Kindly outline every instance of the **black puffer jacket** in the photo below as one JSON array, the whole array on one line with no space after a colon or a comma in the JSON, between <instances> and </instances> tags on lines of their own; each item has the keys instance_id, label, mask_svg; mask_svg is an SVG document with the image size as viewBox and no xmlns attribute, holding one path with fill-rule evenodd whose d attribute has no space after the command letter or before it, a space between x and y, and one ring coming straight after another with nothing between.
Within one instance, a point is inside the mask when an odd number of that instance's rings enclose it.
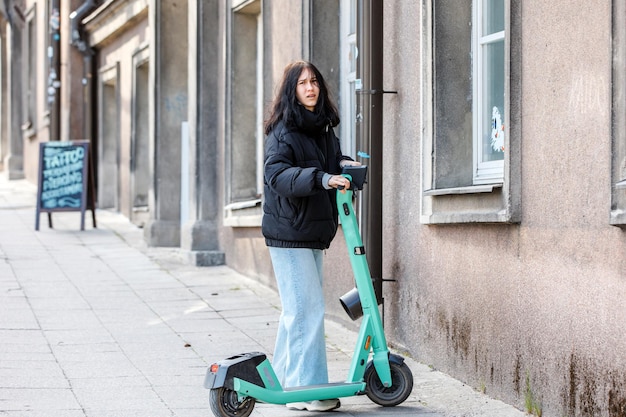
<instances>
[{"instance_id":1,"label":"black puffer jacket","mask_svg":"<svg viewBox=\"0 0 626 417\"><path fill-rule=\"evenodd\" d=\"M275 247L324 249L328 248L336 233L338 222L338 216L335 198L336 189L326 190L322 184L324 173L335 174L341 173L340 161L351 158L342 155L338 139L331 128L324 129L316 138L295 129L287 128L281 121L268 135L265 142L264 191L262 230L267 246Z\"/></svg>"}]
</instances>

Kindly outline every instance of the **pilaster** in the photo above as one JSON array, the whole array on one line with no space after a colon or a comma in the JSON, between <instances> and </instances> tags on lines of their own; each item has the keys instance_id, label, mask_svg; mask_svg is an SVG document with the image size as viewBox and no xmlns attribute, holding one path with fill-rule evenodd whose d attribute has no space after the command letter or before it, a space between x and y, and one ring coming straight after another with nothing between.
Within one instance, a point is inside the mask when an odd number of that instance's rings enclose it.
<instances>
[{"instance_id":1,"label":"pilaster","mask_svg":"<svg viewBox=\"0 0 626 417\"><path fill-rule=\"evenodd\" d=\"M151 176L153 180L150 195L150 218L145 228L145 236L148 246L158 246L175 247L180 245L181 200L181 127L188 117L188 93L187 72L188 50L188 12L186 0L171 2L167 1L151 0L149 8L150 42L150 127Z\"/></svg>"},{"instance_id":2,"label":"pilaster","mask_svg":"<svg viewBox=\"0 0 626 417\"><path fill-rule=\"evenodd\" d=\"M181 231L181 249L187 253L191 264L207 266L224 264L224 254L221 250L218 231L219 223L219 198L217 167L219 163L217 150L218 130L218 78L220 58L219 53L219 2L215 0L189 0L189 56L188 79L189 85L188 118L189 122L188 147L188 167L183 166L184 173L183 178L187 178L188 204L183 204L187 211L181 214L184 220Z\"/></svg>"}]
</instances>

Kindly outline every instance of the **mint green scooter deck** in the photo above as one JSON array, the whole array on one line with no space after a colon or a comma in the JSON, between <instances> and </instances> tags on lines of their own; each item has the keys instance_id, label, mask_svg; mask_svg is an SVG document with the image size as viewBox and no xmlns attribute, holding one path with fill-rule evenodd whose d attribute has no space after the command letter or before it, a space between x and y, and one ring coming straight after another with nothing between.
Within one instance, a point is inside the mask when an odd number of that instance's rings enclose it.
<instances>
[{"instance_id":1,"label":"mint green scooter deck","mask_svg":"<svg viewBox=\"0 0 626 417\"><path fill-rule=\"evenodd\" d=\"M284 404L292 402L297 402L336 398L354 396L363 393L366 385L364 382L346 383L335 383L302 387L294 388L282 389L278 383L274 388L263 388L259 386L238 378L234 378L234 389L238 394L241 399L248 396L252 397L259 401L274 404ZM259 365L259 370L264 366L269 366L269 361L265 361L268 363Z\"/></svg>"},{"instance_id":2,"label":"mint green scooter deck","mask_svg":"<svg viewBox=\"0 0 626 417\"><path fill-rule=\"evenodd\" d=\"M233 378L233 387L240 400L250 396L261 402L277 404L347 397L365 393L366 384L363 380L365 369L371 355L378 376L385 387L391 386L391 375L389 363L389 352L385 337L381 318L362 241L352 203L353 194L351 190L337 191L337 203L343 231L363 312L362 321L347 379L343 382L283 389L267 359L257 366L257 370L266 387L261 387L239 378Z\"/></svg>"}]
</instances>

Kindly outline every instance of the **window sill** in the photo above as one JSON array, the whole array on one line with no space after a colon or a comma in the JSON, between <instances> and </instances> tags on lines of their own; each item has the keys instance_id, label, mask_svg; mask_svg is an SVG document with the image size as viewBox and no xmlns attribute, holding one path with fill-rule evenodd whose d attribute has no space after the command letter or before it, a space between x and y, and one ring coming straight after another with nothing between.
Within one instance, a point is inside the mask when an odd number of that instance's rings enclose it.
<instances>
[{"instance_id":1,"label":"window sill","mask_svg":"<svg viewBox=\"0 0 626 417\"><path fill-rule=\"evenodd\" d=\"M489 193L493 192L497 188L502 188L503 184L501 183L496 183L494 184L475 185L473 186L459 187L440 189L433 189L424 191L424 196L456 195L461 194L468 194Z\"/></svg>"},{"instance_id":2,"label":"window sill","mask_svg":"<svg viewBox=\"0 0 626 417\"><path fill-rule=\"evenodd\" d=\"M430 225L445 224L494 223L503 224L510 224L519 223L519 214L520 206L511 201L507 200L504 184L500 183L489 184L429 190L423 192L422 207L420 218L421 223Z\"/></svg>"},{"instance_id":3,"label":"window sill","mask_svg":"<svg viewBox=\"0 0 626 417\"><path fill-rule=\"evenodd\" d=\"M262 218L261 203L261 199L252 200L228 204L224 208L224 226L231 227L260 227Z\"/></svg>"},{"instance_id":4,"label":"window sill","mask_svg":"<svg viewBox=\"0 0 626 417\"><path fill-rule=\"evenodd\" d=\"M626 211L622 208L615 208L610 213L610 224L621 228L626 230ZM626 190L626 180L622 180L614 184L615 190L620 190L620 195L622 190Z\"/></svg>"},{"instance_id":5,"label":"window sill","mask_svg":"<svg viewBox=\"0 0 626 417\"><path fill-rule=\"evenodd\" d=\"M610 214L610 223L612 226L616 226L622 228L622 229L626 229L626 211L622 210L612 210Z\"/></svg>"}]
</instances>

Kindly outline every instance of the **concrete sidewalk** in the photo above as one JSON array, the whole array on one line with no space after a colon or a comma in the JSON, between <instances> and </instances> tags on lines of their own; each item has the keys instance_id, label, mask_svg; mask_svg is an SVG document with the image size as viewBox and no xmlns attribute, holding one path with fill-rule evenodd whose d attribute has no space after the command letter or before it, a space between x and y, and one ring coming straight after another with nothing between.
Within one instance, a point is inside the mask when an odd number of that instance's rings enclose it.
<instances>
[{"instance_id":1,"label":"concrete sidewalk","mask_svg":"<svg viewBox=\"0 0 626 417\"><path fill-rule=\"evenodd\" d=\"M195 267L184 264L178 257L177 250L145 247L141 231L120 215L105 211L97 211L98 229L91 228L90 211L86 217L86 231L80 231L80 213L53 213L54 229L48 228L47 219L42 214L40 230L35 232L35 186L24 181L8 181L0 172L0 416L21 417L147 417L175 416L188 417L211 416L207 392L202 384L209 363L246 351L272 352L279 311L279 298L274 291L225 267ZM447 376L408 358L415 380L413 394L399 407L381 408L364 396L342 399L342 407L331 414L338 416L459 416L520 417L526 414L502 402L494 400ZM326 328L331 382L345 380L356 333L329 321ZM317 413L287 410L284 406L257 404L252 415L258 417L309 416Z\"/></svg>"}]
</instances>

